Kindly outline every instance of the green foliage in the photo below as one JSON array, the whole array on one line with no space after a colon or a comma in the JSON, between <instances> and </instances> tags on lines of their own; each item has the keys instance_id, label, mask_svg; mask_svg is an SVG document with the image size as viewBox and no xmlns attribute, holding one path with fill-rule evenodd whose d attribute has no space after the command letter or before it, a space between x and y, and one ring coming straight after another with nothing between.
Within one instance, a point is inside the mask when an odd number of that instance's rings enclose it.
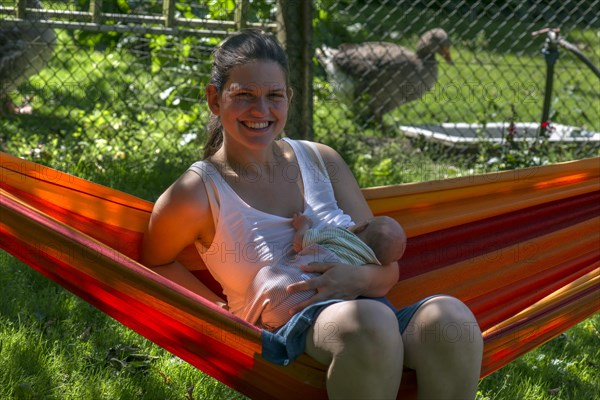
<instances>
[{"instance_id":1,"label":"green foliage","mask_svg":"<svg viewBox=\"0 0 600 400\"><path fill-rule=\"evenodd\" d=\"M0 398L20 400L32 399L125 400L204 399L220 398L240 399L244 397L133 332L28 267L0 251L0 388Z\"/></svg>"},{"instance_id":2,"label":"green foliage","mask_svg":"<svg viewBox=\"0 0 600 400\"><path fill-rule=\"evenodd\" d=\"M529 353L486 378L480 383L477 400L511 399L537 399L541 400L562 399L585 399L596 400L600 398L600 376L596 373L600 360L600 349L598 345L600 338L600 314L596 314L553 340Z\"/></svg>"},{"instance_id":3,"label":"green foliage","mask_svg":"<svg viewBox=\"0 0 600 400\"><path fill-rule=\"evenodd\" d=\"M355 43L364 40L368 37L368 32L359 25L354 24L354 16L349 12L345 11L330 10L333 5L330 1L321 1L315 7L315 14L313 20L313 27L315 34L315 48L325 44L331 47L335 47L342 43ZM348 29L349 25L354 28ZM336 6L340 6L338 3Z\"/></svg>"},{"instance_id":4,"label":"green foliage","mask_svg":"<svg viewBox=\"0 0 600 400\"><path fill-rule=\"evenodd\" d=\"M0 120L0 148L13 154L32 159L44 164L118 188L126 188L138 196L153 199L192 162L199 157L208 110L200 101L199 86L207 68L207 63L194 65L186 58L161 65L153 73L150 65L142 63L126 49L118 49L105 53L76 49L71 38L63 32L59 32L59 44L72 51L64 59L60 53L52 60L56 73L46 70L32 79L22 90L30 94L35 111L34 115L9 116ZM135 177L155 177L146 182ZM166 41L166 46L173 46Z\"/></svg>"},{"instance_id":5,"label":"green foliage","mask_svg":"<svg viewBox=\"0 0 600 400\"><path fill-rule=\"evenodd\" d=\"M119 40L124 35L116 32L94 32L79 30L74 31L69 31L76 42L85 47L92 48L114 48ZM127 1L125 0L104 0L102 3L102 11L108 13L116 13L127 14L131 10ZM80 10L88 11L90 8L90 0L76 0Z\"/></svg>"},{"instance_id":6,"label":"green foliage","mask_svg":"<svg viewBox=\"0 0 600 400\"><path fill-rule=\"evenodd\" d=\"M479 133L480 141L477 148L478 152L475 163L486 167L492 170L507 170L545 165L573 159L586 158L586 154L592 155L598 152L599 144L591 142L587 143L553 143L548 139L553 129L552 124L548 124L543 132L540 128L534 132L528 132L528 129L520 127L516 124L519 119L517 115L516 108L512 106L512 112L507 118L508 128L500 143L487 140L485 117L480 121L483 126Z\"/></svg>"},{"instance_id":7,"label":"green foliage","mask_svg":"<svg viewBox=\"0 0 600 400\"><path fill-rule=\"evenodd\" d=\"M235 4L235 0L211 0L207 3L210 11L209 14L211 19L222 20L234 20Z\"/></svg>"}]
</instances>

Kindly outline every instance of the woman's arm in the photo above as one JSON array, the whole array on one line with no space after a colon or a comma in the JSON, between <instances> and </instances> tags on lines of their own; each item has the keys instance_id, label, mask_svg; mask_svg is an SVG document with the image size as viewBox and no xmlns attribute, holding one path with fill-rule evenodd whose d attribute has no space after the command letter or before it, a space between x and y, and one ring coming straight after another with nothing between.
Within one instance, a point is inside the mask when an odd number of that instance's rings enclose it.
<instances>
[{"instance_id":1,"label":"woman's arm","mask_svg":"<svg viewBox=\"0 0 600 400\"><path fill-rule=\"evenodd\" d=\"M176 256L187 246L199 238L204 238L207 232L206 225L214 225L207 194L200 177L194 173L190 171L185 173L164 192L155 203L144 238L142 246L142 259L145 264L151 267L168 264L174 261Z\"/></svg>"},{"instance_id":2,"label":"woman's arm","mask_svg":"<svg viewBox=\"0 0 600 400\"><path fill-rule=\"evenodd\" d=\"M173 263L153 268L152 270L172 281L177 283L189 290L222 307L226 308L226 302L206 286L198 279L186 268L178 262L176 261Z\"/></svg>"},{"instance_id":3,"label":"woman's arm","mask_svg":"<svg viewBox=\"0 0 600 400\"><path fill-rule=\"evenodd\" d=\"M318 301L333 298L353 299L359 296L375 297L384 296L398 280L398 264L394 262L385 266L373 265L366 265L359 268L345 264L335 263L313 263L303 267L303 271L322 273L319 277L290 285L287 291L292 292L306 290L317 290L317 294L306 302L298 305L296 311ZM322 156L328 171L338 205L346 213L350 215L354 221L362 221L372 217L373 215L354 177L345 162L336 151L325 145L319 144L317 146Z\"/></svg>"},{"instance_id":4,"label":"woman's arm","mask_svg":"<svg viewBox=\"0 0 600 400\"><path fill-rule=\"evenodd\" d=\"M184 248L199 238L210 243L214 235L214 224L206 190L199 176L192 172L186 172L161 195L154 206L142 244L142 262L156 272L216 303L223 303L222 299L217 296L175 259Z\"/></svg>"},{"instance_id":5,"label":"woman's arm","mask_svg":"<svg viewBox=\"0 0 600 400\"><path fill-rule=\"evenodd\" d=\"M373 217L372 213L355 178L344 160L335 150L328 146L321 144L316 144L325 163L338 205L346 214L350 215L355 223L361 222Z\"/></svg>"}]
</instances>

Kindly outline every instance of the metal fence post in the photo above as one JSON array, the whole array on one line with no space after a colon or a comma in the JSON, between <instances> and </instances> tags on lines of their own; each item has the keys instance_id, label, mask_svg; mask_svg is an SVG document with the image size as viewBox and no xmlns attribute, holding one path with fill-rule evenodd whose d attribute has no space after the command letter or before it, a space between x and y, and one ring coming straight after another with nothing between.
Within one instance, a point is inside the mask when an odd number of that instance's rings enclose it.
<instances>
[{"instance_id":1,"label":"metal fence post","mask_svg":"<svg viewBox=\"0 0 600 400\"><path fill-rule=\"evenodd\" d=\"M248 0L236 0L235 17L234 15L236 27L238 31L247 28Z\"/></svg>"},{"instance_id":2,"label":"metal fence post","mask_svg":"<svg viewBox=\"0 0 600 400\"><path fill-rule=\"evenodd\" d=\"M91 18L93 23L95 24L99 24L101 23L102 15L102 0L91 0L90 3L90 11L92 18Z\"/></svg>"},{"instance_id":3,"label":"metal fence post","mask_svg":"<svg viewBox=\"0 0 600 400\"><path fill-rule=\"evenodd\" d=\"M289 59L290 75L290 80L294 93L290 108L286 132L291 138L313 139L313 90L312 86L313 74L313 68L312 59L314 50L312 44L312 28L313 8L312 1L286 0L278 0L277 18L278 22L278 38L285 47Z\"/></svg>"},{"instance_id":4,"label":"metal fence post","mask_svg":"<svg viewBox=\"0 0 600 400\"><path fill-rule=\"evenodd\" d=\"M549 127L550 111L552 96L554 73L554 65L559 57L558 44L557 37L558 39L558 33L553 30L549 30L542 53L544 54L547 66L546 75L546 79L542 117L540 133L542 137L546 136L546 132Z\"/></svg>"},{"instance_id":5,"label":"metal fence post","mask_svg":"<svg viewBox=\"0 0 600 400\"><path fill-rule=\"evenodd\" d=\"M25 18L26 10L26 0L17 0L16 4L15 5L16 18L19 19L23 19Z\"/></svg>"},{"instance_id":6,"label":"metal fence post","mask_svg":"<svg viewBox=\"0 0 600 400\"><path fill-rule=\"evenodd\" d=\"M167 27L173 27L174 23L175 9L175 1L169 0L164 0L163 6L163 10L164 26Z\"/></svg>"}]
</instances>

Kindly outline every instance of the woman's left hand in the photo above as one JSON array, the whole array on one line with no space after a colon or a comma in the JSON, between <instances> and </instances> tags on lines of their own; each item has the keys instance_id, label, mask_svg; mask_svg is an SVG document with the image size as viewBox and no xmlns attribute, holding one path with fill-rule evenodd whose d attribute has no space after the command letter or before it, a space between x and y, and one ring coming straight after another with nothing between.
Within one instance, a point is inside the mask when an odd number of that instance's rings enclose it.
<instances>
[{"instance_id":1,"label":"woman's left hand","mask_svg":"<svg viewBox=\"0 0 600 400\"><path fill-rule=\"evenodd\" d=\"M362 295L365 296L371 295L376 296L386 294L384 293L369 293L369 289L373 272L380 273L388 267L376 266L356 266L339 263L318 263L316 262L301 266L301 269L306 272L320 273L317 277L289 285L287 289L288 293L293 293L303 291L315 290L317 293L309 299L297 305L289 311L292 315L312 304L321 301L332 299L342 299L349 300L354 299Z\"/></svg>"}]
</instances>

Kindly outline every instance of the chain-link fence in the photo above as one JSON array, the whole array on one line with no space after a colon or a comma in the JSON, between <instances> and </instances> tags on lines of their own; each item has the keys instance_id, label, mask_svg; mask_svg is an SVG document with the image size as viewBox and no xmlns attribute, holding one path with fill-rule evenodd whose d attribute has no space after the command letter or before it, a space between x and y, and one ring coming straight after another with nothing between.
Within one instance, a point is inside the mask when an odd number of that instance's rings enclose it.
<instances>
[{"instance_id":1,"label":"chain-link fence","mask_svg":"<svg viewBox=\"0 0 600 400\"><path fill-rule=\"evenodd\" d=\"M365 142L377 147L394 141L402 152L428 152L433 159L456 157L485 163L495 158L508 157L549 146L564 155L551 160L597 156L600 139L600 45L600 0L539 1L477 1L473 0L415 1L315 0L309 20L313 30L308 49L316 52L311 67L313 97L309 94L311 120L302 121L310 128L305 132L287 131L292 137L312 132L317 140L332 142L343 149L347 138L365 138ZM244 26L259 26L275 32L282 28L277 17L279 6L297 2L269 0L102 0L44 1L43 9L38 0L2 0L0 10L0 70L2 110L0 145L9 152L38 158L51 157L78 162L93 147L93 157L125 157L132 152L156 153L171 147L174 154L192 149L197 156L209 112L202 100L210 68L210 54L223 37ZM45 153L53 145L54 154Z\"/></svg>"},{"instance_id":2,"label":"chain-link fence","mask_svg":"<svg viewBox=\"0 0 600 400\"><path fill-rule=\"evenodd\" d=\"M321 67L316 73L317 100L315 126L317 132L335 129L342 131L383 131L385 135L407 136L421 148L431 148L438 144L437 149L447 153L461 149L463 156L476 147L522 147L526 152L535 142L555 143L571 149L573 156L582 157L597 154L600 131L600 18L598 1L483 1L467 0L445 1L322 1L318 5L319 22L315 25L316 51ZM340 102L327 104L332 99Z\"/></svg>"},{"instance_id":3,"label":"chain-link fence","mask_svg":"<svg viewBox=\"0 0 600 400\"><path fill-rule=\"evenodd\" d=\"M243 26L258 26L267 30L274 30L274 1L262 1L251 9L240 10L248 1L233 1L91 0L46 1L42 4L37 0L1 1L0 16L0 77L2 109L0 132L3 147L10 152L48 162L61 160L70 171L74 164L93 163L100 158L126 158L130 152L142 152L151 155L171 147L173 154L195 146L196 156L209 112L202 100L210 69L210 55L215 46L230 33Z\"/></svg>"}]
</instances>

